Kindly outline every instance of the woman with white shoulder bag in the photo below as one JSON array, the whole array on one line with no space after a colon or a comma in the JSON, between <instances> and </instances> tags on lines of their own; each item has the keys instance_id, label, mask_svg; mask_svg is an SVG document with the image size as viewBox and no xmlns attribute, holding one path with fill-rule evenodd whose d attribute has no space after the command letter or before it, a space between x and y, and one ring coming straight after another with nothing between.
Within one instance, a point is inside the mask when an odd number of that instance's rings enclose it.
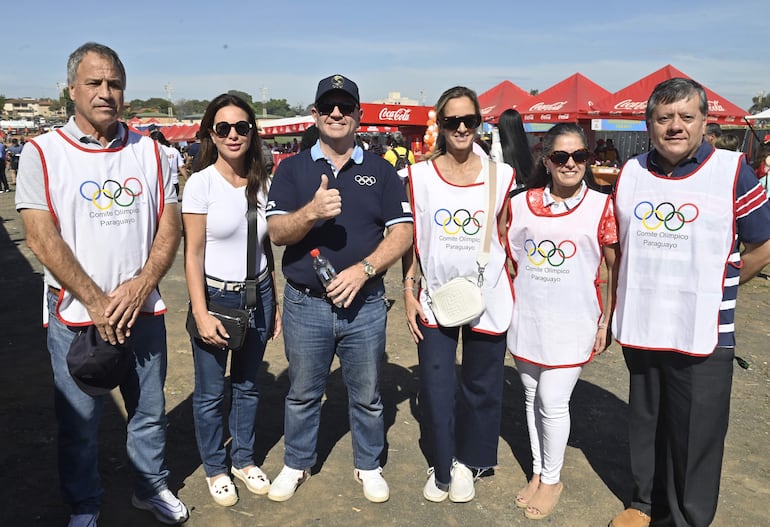
<instances>
[{"instance_id":1,"label":"woman with white shoulder bag","mask_svg":"<svg viewBox=\"0 0 770 527\"><path fill-rule=\"evenodd\" d=\"M414 249L404 257L404 298L408 327L418 347L422 443L426 448L430 469L422 494L427 501L440 502L447 498L454 502L469 502L475 495L474 481L482 472L496 465L503 389L505 340L513 305L511 280L505 266L506 258L498 225L506 223L500 218L507 208L508 195L514 180L512 167L476 154L473 147L477 129L482 123L478 99L473 91L464 87L455 87L443 92L436 105L436 117L439 133L435 147L425 160L398 172L406 178L415 221ZM461 335L463 353L460 379L455 378L456 354Z\"/></svg>"}]
</instances>

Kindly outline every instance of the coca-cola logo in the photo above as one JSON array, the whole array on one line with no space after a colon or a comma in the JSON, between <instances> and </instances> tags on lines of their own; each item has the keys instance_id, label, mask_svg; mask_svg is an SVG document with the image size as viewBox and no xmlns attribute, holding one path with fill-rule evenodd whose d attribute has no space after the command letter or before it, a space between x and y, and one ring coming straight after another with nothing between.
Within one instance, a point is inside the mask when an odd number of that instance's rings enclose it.
<instances>
[{"instance_id":1,"label":"coca-cola logo","mask_svg":"<svg viewBox=\"0 0 770 527\"><path fill-rule=\"evenodd\" d=\"M379 120L400 121L407 121L410 119L411 109L404 108L400 108L396 110L391 110L385 107L380 110L379 115Z\"/></svg>"},{"instance_id":2,"label":"coca-cola logo","mask_svg":"<svg viewBox=\"0 0 770 527\"><path fill-rule=\"evenodd\" d=\"M724 112L725 110L723 106L721 104L719 100L709 100L708 102L709 112Z\"/></svg>"},{"instance_id":3,"label":"coca-cola logo","mask_svg":"<svg viewBox=\"0 0 770 527\"><path fill-rule=\"evenodd\" d=\"M545 111L550 111L557 112L563 108L567 103L569 101L561 101L549 104L543 103L537 103L530 107L529 111L536 111L540 112Z\"/></svg>"},{"instance_id":4,"label":"coca-cola logo","mask_svg":"<svg viewBox=\"0 0 770 527\"><path fill-rule=\"evenodd\" d=\"M566 113L562 114L559 114L557 117L558 120L569 120L570 118L570 114Z\"/></svg>"},{"instance_id":5,"label":"coca-cola logo","mask_svg":"<svg viewBox=\"0 0 770 527\"><path fill-rule=\"evenodd\" d=\"M646 110L647 105L647 101L635 101L627 99L617 103L613 108L617 110L642 111Z\"/></svg>"}]
</instances>

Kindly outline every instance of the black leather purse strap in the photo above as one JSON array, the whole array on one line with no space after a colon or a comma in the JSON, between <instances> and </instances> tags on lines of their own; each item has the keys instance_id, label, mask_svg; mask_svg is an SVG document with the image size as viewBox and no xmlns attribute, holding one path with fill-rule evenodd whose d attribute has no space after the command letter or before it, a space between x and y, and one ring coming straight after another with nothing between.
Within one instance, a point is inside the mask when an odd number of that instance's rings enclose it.
<instances>
[{"instance_id":1,"label":"black leather purse strap","mask_svg":"<svg viewBox=\"0 0 770 527\"><path fill-rule=\"evenodd\" d=\"M256 259L257 237L257 222L258 214L257 205L249 202L247 216L248 227L247 248L247 274L245 282L246 292L246 308L250 308L257 305L257 270Z\"/></svg>"}]
</instances>

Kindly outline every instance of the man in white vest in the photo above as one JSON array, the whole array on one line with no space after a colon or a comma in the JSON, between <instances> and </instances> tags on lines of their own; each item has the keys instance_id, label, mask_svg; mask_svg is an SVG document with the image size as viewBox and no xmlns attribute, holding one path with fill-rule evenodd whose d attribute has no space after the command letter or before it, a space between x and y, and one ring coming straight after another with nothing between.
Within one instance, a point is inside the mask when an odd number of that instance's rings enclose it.
<instances>
[{"instance_id":1,"label":"man in white vest","mask_svg":"<svg viewBox=\"0 0 770 527\"><path fill-rule=\"evenodd\" d=\"M186 507L168 488L165 462L166 426L164 387L167 364L166 338L164 316L166 310L157 285L172 264L179 243L181 230L176 197L167 162L152 140L131 132L118 119L124 103L125 69L117 54L107 47L90 41L69 55L67 74L70 95L75 104L75 114L64 127L31 140L22 153L18 174L16 204L25 225L27 244L45 268L45 299L44 320L55 385L55 402L58 427L59 477L64 498L72 510L69 527L96 527L103 492L97 465L98 426L102 407L111 388L119 384L127 412L127 452L135 474L133 506L150 512L160 521L170 525L184 522L189 515ZM82 370L94 365L72 362L71 344L80 333L94 336L98 346L118 345L125 367L117 377L115 371L104 372L112 379L106 386L97 378L81 376Z\"/></svg>"},{"instance_id":2,"label":"man in white vest","mask_svg":"<svg viewBox=\"0 0 770 527\"><path fill-rule=\"evenodd\" d=\"M647 128L654 149L627 162L619 175L615 195L621 257L613 331L622 348L630 376L629 405L629 440L634 491L630 507L611 520L612 527L644 527L648 525L709 526L714 518L718 500L724 442L728 425L734 351L734 313L738 284L752 279L770 260L770 205L741 153L714 149L704 138L709 104L702 86L691 79L675 78L660 83L650 96L646 111Z\"/></svg>"}]
</instances>

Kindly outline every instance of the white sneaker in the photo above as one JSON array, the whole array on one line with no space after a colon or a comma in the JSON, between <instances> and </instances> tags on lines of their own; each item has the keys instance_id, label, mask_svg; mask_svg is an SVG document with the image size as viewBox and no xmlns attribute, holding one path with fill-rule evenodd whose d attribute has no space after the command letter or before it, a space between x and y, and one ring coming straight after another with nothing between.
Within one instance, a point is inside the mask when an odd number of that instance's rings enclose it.
<instances>
[{"instance_id":1,"label":"white sneaker","mask_svg":"<svg viewBox=\"0 0 770 527\"><path fill-rule=\"evenodd\" d=\"M141 501L134 494L132 497L132 505L137 508L151 512L157 520L165 524L174 525L183 523L188 519L189 515L188 510L182 501L177 498L170 490L164 489L156 495Z\"/></svg>"},{"instance_id":2,"label":"white sneaker","mask_svg":"<svg viewBox=\"0 0 770 527\"><path fill-rule=\"evenodd\" d=\"M206 477L206 480L210 494L216 503L226 507L234 505L238 502L238 495L234 484L228 475L225 475L218 477L212 481L212 478Z\"/></svg>"},{"instance_id":3,"label":"white sneaker","mask_svg":"<svg viewBox=\"0 0 770 527\"><path fill-rule=\"evenodd\" d=\"M451 480L449 492L449 498L452 502L459 503L469 502L475 497L474 476L473 472L465 465L455 460L451 470Z\"/></svg>"},{"instance_id":4,"label":"white sneaker","mask_svg":"<svg viewBox=\"0 0 770 527\"><path fill-rule=\"evenodd\" d=\"M99 512L92 513L87 513L75 514L71 515L69 520L68 527L97 527L97 520L99 516Z\"/></svg>"},{"instance_id":5,"label":"white sneaker","mask_svg":"<svg viewBox=\"0 0 770 527\"><path fill-rule=\"evenodd\" d=\"M246 486L249 491L255 494L262 495L267 494L270 489L270 481L264 472L258 467L254 466L247 471L240 469L238 469L233 466L231 470L234 477L242 481Z\"/></svg>"},{"instance_id":6,"label":"white sneaker","mask_svg":"<svg viewBox=\"0 0 770 527\"><path fill-rule=\"evenodd\" d=\"M434 468L430 467L428 470L429 477L423 489L423 495L426 500L437 503L445 500L448 496L448 491L441 490L436 484Z\"/></svg>"},{"instance_id":7,"label":"white sneaker","mask_svg":"<svg viewBox=\"0 0 770 527\"><path fill-rule=\"evenodd\" d=\"M309 470L297 470L284 465L278 476L273 480L268 493L268 498L273 501L282 502L291 498L294 494L298 486L311 477Z\"/></svg>"},{"instance_id":8,"label":"white sneaker","mask_svg":"<svg viewBox=\"0 0 770 527\"><path fill-rule=\"evenodd\" d=\"M355 479L360 482L363 486L364 495L369 501L377 503L386 502L389 498L389 488L387 483L382 476L382 468L370 470L366 470L354 469L354 475Z\"/></svg>"}]
</instances>

